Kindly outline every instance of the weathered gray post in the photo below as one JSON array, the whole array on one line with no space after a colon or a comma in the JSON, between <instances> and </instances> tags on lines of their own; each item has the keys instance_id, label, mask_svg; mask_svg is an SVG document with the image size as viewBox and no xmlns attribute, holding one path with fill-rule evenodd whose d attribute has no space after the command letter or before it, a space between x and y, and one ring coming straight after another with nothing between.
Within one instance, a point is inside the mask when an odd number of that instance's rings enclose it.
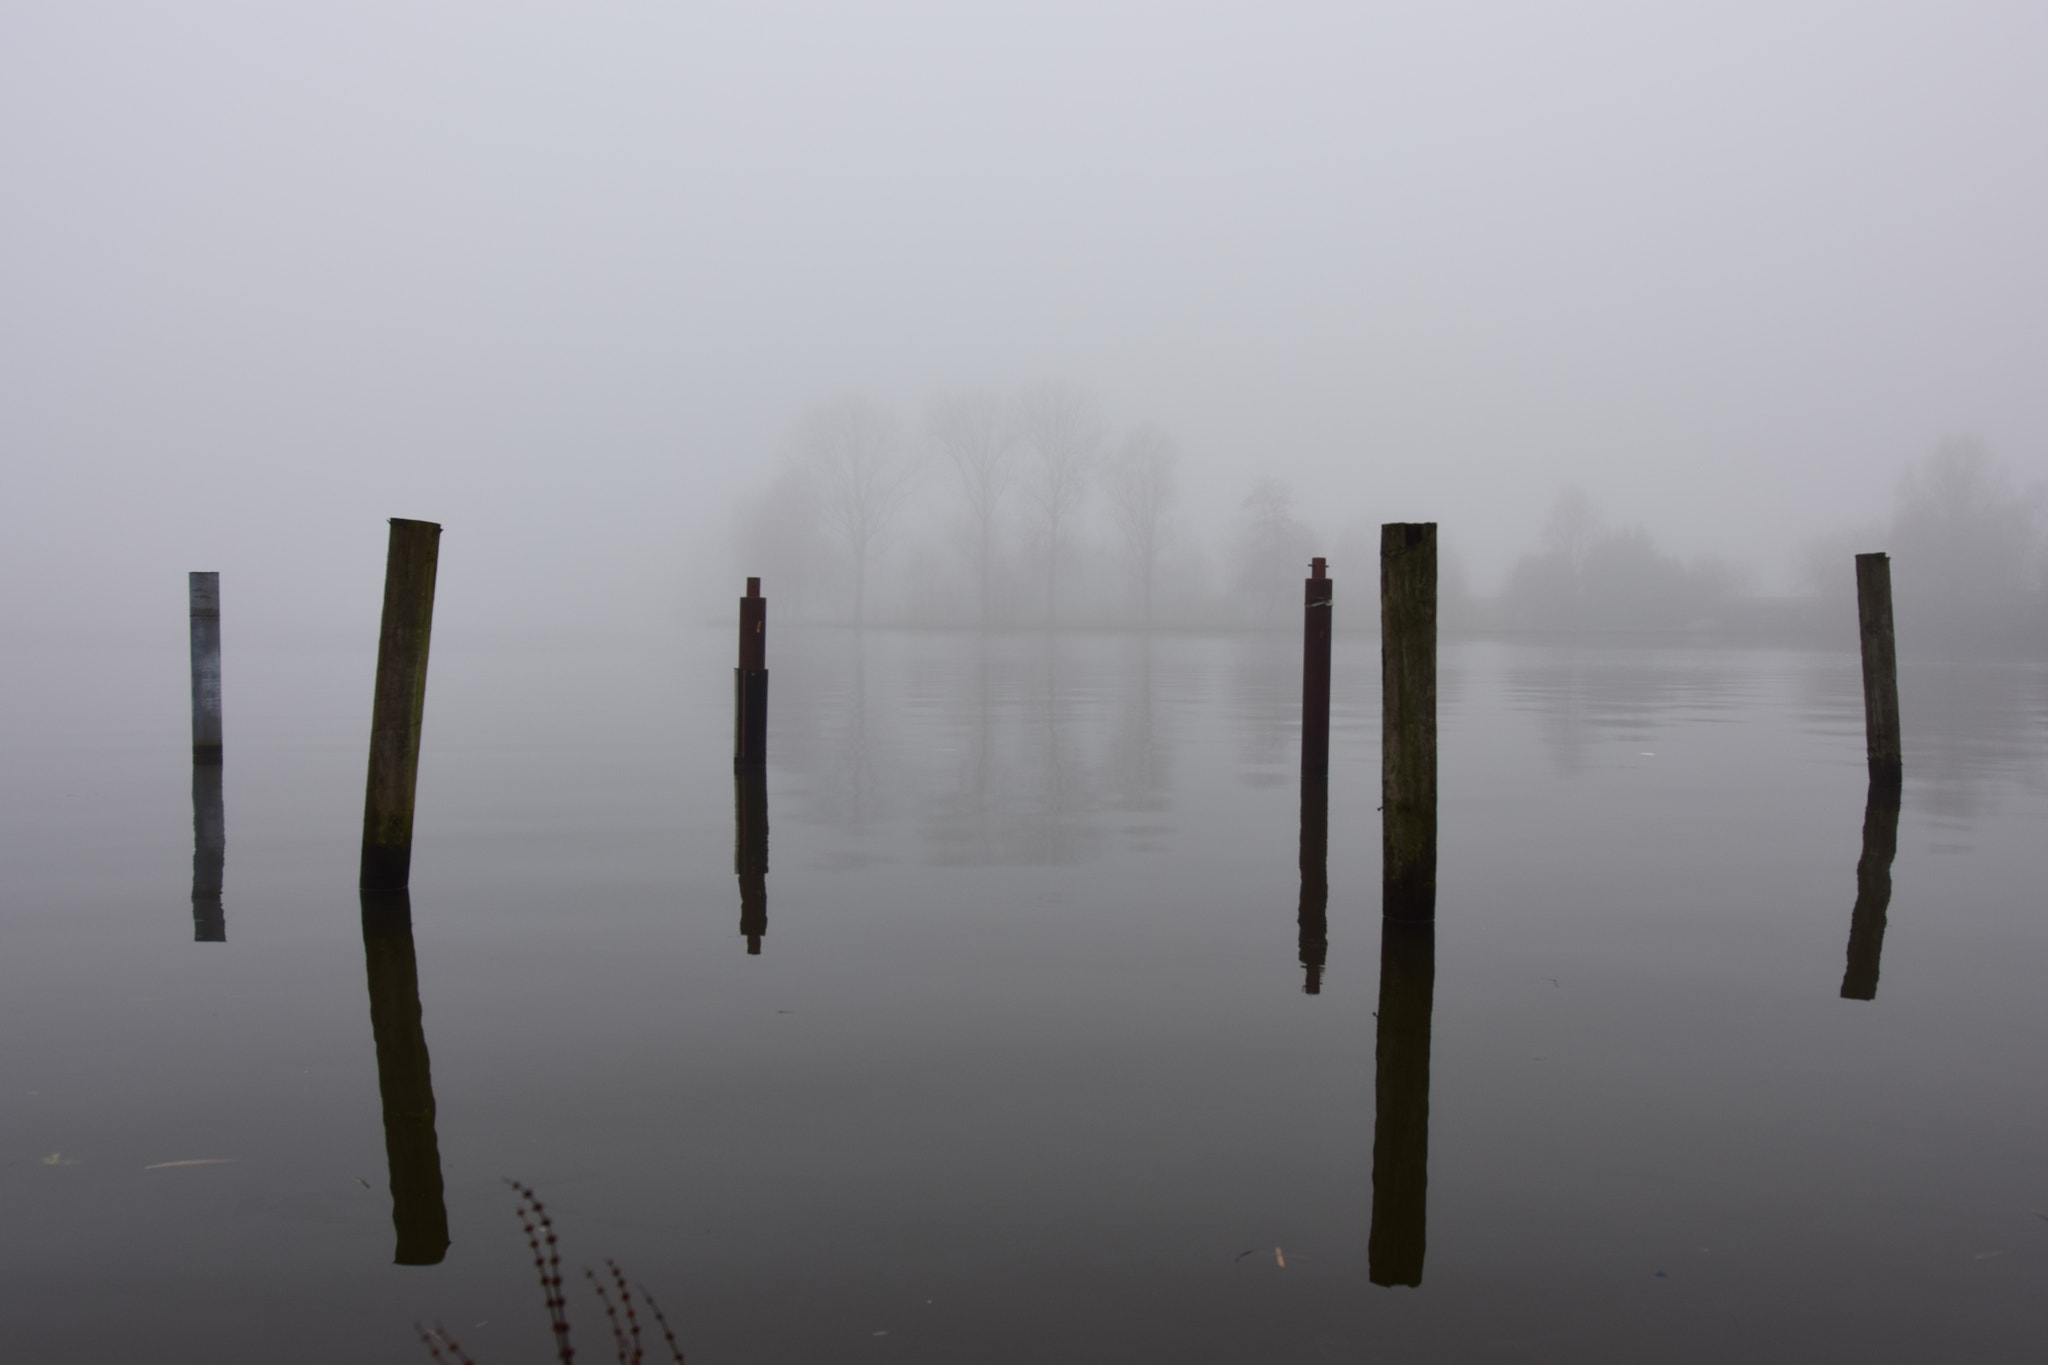
<instances>
[{"instance_id":1,"label":"weathered gray post","mask_svg":"<svg viewBox=\"0 0 2048 1365\"><path fill-rule=\"evenodd\" d=\"M1430 920L1434 918L1437 847L1436 643L1437 567L1436 523L1383 524L1381 546L1382 714L1383 915L1398 920Z\"/></svg>"},{"instance_id":2,"label":"weathered gray post","mask_svg":"<svg viewBox=\"0 0 2048 1365\"><path fill-rule=\"evenodd\" d=\"M193 762L197 764L217 765L222 762L221 649L219 611L219 574L215 572L190 572L188 576Z\"/></svg>"},{"instance_id":3,"label":"weathered gray post","mask_svg":"<svg viewBox=\"0 0 2048 1365\"><path fill-rule=\"evenodd\" d=\"M1891 867L1896 854L1902 784L1873 778L1869 785L1857 873L1857 892L1840 995L1844 999L1873 1000L1877 990L1888 908L1892 890Z\"/></svg>"},{"instance_id":4,"label":"weathered gray post","mask_svg":"<svg viewBox=\"0 0 2048 1365\"><path fill-rule=\"evenodd\" d=\"M1855 556L1869 771L1873 780L1899 781L1902 776L1902 764L1892 600L1888 555L1881 552Z\"/></svg>"},{"instance_id":5,"label":"weathered gray post","mask_svg":"<svg viewBox=\"0 0 2048 1365\"><path fill-rule=\"evenodd\" d=\"M394 1264L433 1265L443 1261L450 1240L436 1130L436 1110L427 1045L424 1033L408 892L403 889L359 892L373 1035L376 1056L395 1237Z\"/></svg>"},{"instance_id":6,"label":"weathered gray post","mask_svg":"<svg viewBox=\"0 0 2048 1365\"><path fill-rule=\"evenodd\" d=\"M768 815L765 769L747 766L735 772L736 824L735 864L741 899L740 933L746 937L748 955L759 955L767 921L765 877L769 870Z\"/></svg>"},{"instance_id":7,"label":"weathered gray post","mask_svg":"<svg viewBox=\"0 0 2048 1365\"><path fill-rule=\"evenodd\" d=\"M374 698L359 885L364 889L393 890L408 886L416 785L438 553L440 524L395 518L390 521L385 587Z\"/></svg>"},{"instance_id":8,"label":"weathered gray post","mask_svg":"<svg viewBox=\"0 0 2048 1365\"><path fill-rule=\"evenodd\" d=\"M1383 920L1376 1039L1376 1103L1372 1175L1373 1199L1368 1249L1370 1281L1381 1286L1420 1286L1425 1261L1430 1067L1434 971L1434 923Z\"/></svg>"},{"instance_id":9,"label":"weathered gray post","mask_svg":"<svg viewBox=\"0 0 2048 1365\"><path fill-rule=\"evenodd\" d=\"M191 899L195 942L225 942L225 930L222 894L224 871L224 816L222 770L218 764L195 764L191 773L194 820L194 849Z\"/></svg>"},{"instance_id":10,"label":"weathered gray post","mask_svg":"<svg viewBox=\"0 0 2048 1365\"><path fill-rule=\"evenodd\" d=\"M1298 956L1305 973L1304 993L1318 995L1328 950L1327 906L1329 893L1327 867L1328 789L1326 776L1304 774L1301 783L1299 862L1301 886L1298 907Z\"/></svg>"},{"instance_id":11,"label":"weathered gray post","mask_svg":"<svg viewBox=\"0 0 2048 1365\"><path fill-rule=\"evenodd\" d=\"M735 670L735 718L734 769L764 766L768 692L768 672L765 665L765 598L760 595L760 578L747 578L747 595L740 600L738 665Z\"/></svg>"},{"instance_id":12,"label":"weathered gray post","mask_svg":"<svg viewBox=\"0 0 2048 1365\"><path fill-rule=\"evenodd\" d=\"M1311 561L1311 575L1305 582L1304 651L1302 717L1302 771L1305 777L1328 772L1332 607L1334 583L1326 577L1326 560L1319 556Z\"/></svg>"}]
</instances>

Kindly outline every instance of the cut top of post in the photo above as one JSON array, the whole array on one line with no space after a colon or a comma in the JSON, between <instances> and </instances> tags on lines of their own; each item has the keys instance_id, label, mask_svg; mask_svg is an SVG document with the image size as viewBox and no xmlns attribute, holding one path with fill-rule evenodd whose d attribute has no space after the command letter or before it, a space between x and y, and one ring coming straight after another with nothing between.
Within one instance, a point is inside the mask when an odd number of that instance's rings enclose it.
<instances>
[{"instance_id":1,"label":"cut top of post","mask_svg":"<svg viewBox=\"0 0 2048 1365\"><path fill-rule=\"evenodd\" d=\"M760 597L760 577L747 577L746 582L746 598L755 599Z\"/></svg>"},{"instance_id":2,"label":"cut top of post","mask_svg":"<svg viewBox=\"0 0 2048 1365\"><path fill-rule=\"evenodd\" d=\"M1314 557L1311 562L1311 579L1318 581L1322 581L1326 579L1327 560L1323 557Z\"/></svg>"},{"instance_id":3,"label":"cut top of post","mask_svg":"<svg viewBox=\"0 0 2048 1365\"><path fill-rule=\"evenodd\" d=\"M217 616L219 612L219 573L212 571L193 571L188 574L189 610L191 616Z\"/></svg>"}]
</instances>

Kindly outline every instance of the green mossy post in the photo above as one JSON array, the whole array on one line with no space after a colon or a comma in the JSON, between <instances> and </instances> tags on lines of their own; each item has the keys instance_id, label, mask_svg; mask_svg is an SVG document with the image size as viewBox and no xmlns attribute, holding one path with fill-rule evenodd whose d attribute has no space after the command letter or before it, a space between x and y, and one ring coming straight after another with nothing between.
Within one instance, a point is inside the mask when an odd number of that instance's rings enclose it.
<instances>
[{"instance_id":1,"label":"green mossy post","mask_svg":"<svg viewBox=\"0 0 2048 1365\"><path fill-rule=\"evenodd\" d=\"M367 890L397 890L408 886L416 785L441 525L431 522L391 519L372 722L359 885Z\"/></svg>"},{"instance_id":2,"label":"green mossy post","mask_svg":"<svg viewBox=\"0 0 2048 1365\"><path fill-rule=\"evenodd\" d=\"M1304 777L1328 773L1331 666L1331 641L1334 583L1326 575L1326 560L1319 556L1311 561L1311 575L1305 582L1304 647L1302 693L1302 772Z\"/></svg>"},{"instance_id":3,"label":"green mossy post","mask_svg":"<svg viewBox=\"0 0 2048 1365\"><path fill-rule=\"evenodd\" d=\"M1396 920L1425 921L1434 919L1437 843L1436 632L1437 615L1437 527L1435 523L1394 523L1383 525L1381 539L1383 915Z\"/></svg>"},{"instance_id":4,"label":"green mossy post","mask_svg":"<svg viewBox=\"0 0 2048 1365\"><path fill-rule=\"evenodd\" d=\"M1375 1116L1372 1179L1373 1199L1368 1251L1370 1281L1381 1286L1419 1286L1422 1281L1426 1247L1428 1132L1434 969L1434 922L1408 922L1383 918L1376 1040Z\"/></svg>"},{"instance_id":5,"label":"green mossy post","mask_svg":"<svg viewBox=\"0 0 2048 1365\"><path fill-rule=\"evenodd\" d=\"M1898 782L1903 776L1892 599L1888 554L1870 553L1855 556L1862 667L1865 700L1868 765L1872 780Z\"/></svg>"},{"instance_id":6,"label":"green mossy post","mask_svg":"<svg viewBox=\"0 0 2048 1365\"><path fill-rule=\"evenodd\" d=\"M221 645L219 611L219 574L215 572L190 572L188 578L193 763L200 765L219 765L222 761Z\"/></svg>"},{"instance_id":7,"label":"green mossy post","mask_svg":"<svg viewBox=\"0 0 2048 1365\"><path fill-rule=\"evenodd\" d=\"M768 692L768 671L765 665L765 631L766 599L760 595L760 578L747 578L747 595L739 601L739 640L738 665L735 670L735 711L734 770L764 766Z\"/></svg>"},{"instance_id":8,"label":"green mossy post","mask_svg":"<svg viewBox=\"0 0 2048 1365\"><path fill-rule=\"evenodd\" d=\"M450 1243L436 1128L436 1110L422 1016L408 891L401 889L360 891L363 938L395 1235L395 1265L439 1265Z\"/></svg>"}]
</instances>

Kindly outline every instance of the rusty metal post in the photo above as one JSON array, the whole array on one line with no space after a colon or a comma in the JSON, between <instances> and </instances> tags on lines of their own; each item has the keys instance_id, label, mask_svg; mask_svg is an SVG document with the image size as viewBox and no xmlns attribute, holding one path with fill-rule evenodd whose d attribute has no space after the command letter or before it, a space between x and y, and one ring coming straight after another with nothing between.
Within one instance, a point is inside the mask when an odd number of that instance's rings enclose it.
<instances>
[{"instance_id":1,"label":"rusty metal post","mask_svg":"<svg viewBox=\"0 0 2048 1365\"><path fill-rule=\"evenodd\" d=\"M735 710L734 769L764 766L768 692L768 671L765 664L765 633L766 599L760 595L760 578L747 578L747 595L740 600L738 665L735 670Z\"/></svg>"},{"instance_id":2,"label":"rusty metal post","mask_svg":"<svg viewBox=\"0 0 2048 1365\"><path fill-rule=\"evenodd\" d=\"M1320 556L1311 561L1311 575L1305 582L1304 651L1302 683L1302 772L1304 776L1325 774L1328 770L1333 581L1326 576L1326 560Z\"/></svg>"}]
</instances>

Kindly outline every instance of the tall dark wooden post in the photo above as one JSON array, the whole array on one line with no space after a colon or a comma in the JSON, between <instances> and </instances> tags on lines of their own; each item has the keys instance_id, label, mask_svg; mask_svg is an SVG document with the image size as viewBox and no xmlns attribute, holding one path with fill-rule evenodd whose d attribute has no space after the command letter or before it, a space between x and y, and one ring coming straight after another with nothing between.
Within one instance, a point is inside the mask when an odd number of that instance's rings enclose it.
<instances>
[{"instance_id":1,"label":"tall dark wooden post","mask_svg":"<svg viewBox=\"0 0 2048 1365\"><path fill-rule=\"evenodd\" d=\"M1326 560L1320 556L1311 561L1311 575L1305 582L1304 651L1302 691L1302 771L1304 775L1325 774L1328 770L1333 581L1326 576Z\"/></svg>"},{"instance_id":2,"label":"tall dark wooden post","mask_svg":"<svg viewBox=\"0 0 2048 1365\"><path fill-rule=\"evenodd\" d=\"M192 751L194 764L217 765L222 762L221 644L219 610L219 574L215 572L189 572L188 579L191 688Z\"/></svg>"},{"instance_id":3,"label":"tall dark wooden post","mask_svg":"<svg viewBox=\"0 0 2048 1365\"><path fill-rule=\"evenodd\" d=\"M1869 772L1873 780L1901 780L1902 764L1892 600L1888 555L1870 552L1855 557Z\"/></svg>"},{"instance_id":4,"label":"tall dark wooden post","mask_svg":"<svg viewBox=\"0 0 2048 1365\"><path fill-rule=\"evenodd\" d=\"M1328 950L1327 909L1329 890L1327 874L1328 791L1326 776L1304 774L1301 785L1299 864L1301 885L1298 910L1298 954L1304 973L1304 993L1318 995Z\"/></svg>"},{"instance_id":5,"label":"tall dark wooden post","mask_svg":"<svg viewBox=\"0 0 2048 1365\"><path fill-rule=\"evenodd\" d=\"M404 888L384 891L366 889L360 892L363 936L395 1235L394 1264L431 1265L441 1263L450 1243L436 1130L436 1110L419 996L417 963L411 923L409 893Z\"/></svg>"},{"instance_id":6,"label":"tall dark wooden post","mask_svg":"<svg viewBox=\"0 0 2048 1365\"><path fill-rule=\"evenodd\" d=\"M415 797L438 554L440 524L393 518L390 522L385 585L373 710L359 885L364 889L394 890L408 886Z\"/></svg>"},{"instance_id":7,"label":"tall dark wooden post","mask_svg":"<svg viewBox=\"0 0 2048 1365\"><path fill-rule=\"evenodd\" d=\"M1437 526L1433 523L1384 524L1381 539L1383 914L1398 920L1429 920L1434 918L1437 845L1436 643L1437 591Z\"/></svg>"},{"instance_id":8,"label":"tall dark wooden post","mask_svg":"<svg viewBox=\"0 0 2048 1365\"><path fill-rule=\"evenodd\" d=\"M736 826L735 869L738 878L741 901L740 933L746 937L748 955L759 955L767 926L765 877L769 869L768 812L765 770L759 767L743 767L735 772Z\"/></svg>"},{"instance_id":9,"label":"tall dark wooden post","mask_svg":"<svg viewBox=\"0 0 2048 1365\"><path fill-rule=\"evenodd\" d=\"M224 811L221 767L217 764L195 764L191 773L194 820L194 849L191 899L195 942L225 942L225 930L222 894L224 871Z\"/></svg>"},{"instance_id":10,"label":"tall dark wooden post","mask_svg":"<svg viewBox=\"0 0 2048 1365\"><path fill-rule=\"evenodd\" d=\"M760 595L760 578L747 578L747 595L740 600L738 665L735 671L735 716L734 769L764 766L768 695L768 671L765 664L765 598Z\"/></svg>"},{"instance_id":11,"label":"tall dark wooden post","mask_svg":"<svg viewBox=\"0 0 2048 1365\"><path fill-rule=\"evenodd\" d=\"M1434 923L1383 919L1376 1041L1376 1106L1372 1172L1373 1200L1369 1244L1369 1277L1375 1285L1421 1285L1426 1245L1428 1129L1434 970Z\"/></svg>"},{"instance_id":12,"label":"tall dark wooden post","mask_svg":"<svg viewBox=\"0 0 2048 1365\"><path fill-rule=\"evenodd\" d=\"M1857 892L1840 995L1844 999L1873 1000L1876 993L1891 890L1891 866L1896 854L1901 798L1901 783L1873 778L1869 785L1863 827L1861 852L1857 868Z\"/></svg>"}]
</instances>

